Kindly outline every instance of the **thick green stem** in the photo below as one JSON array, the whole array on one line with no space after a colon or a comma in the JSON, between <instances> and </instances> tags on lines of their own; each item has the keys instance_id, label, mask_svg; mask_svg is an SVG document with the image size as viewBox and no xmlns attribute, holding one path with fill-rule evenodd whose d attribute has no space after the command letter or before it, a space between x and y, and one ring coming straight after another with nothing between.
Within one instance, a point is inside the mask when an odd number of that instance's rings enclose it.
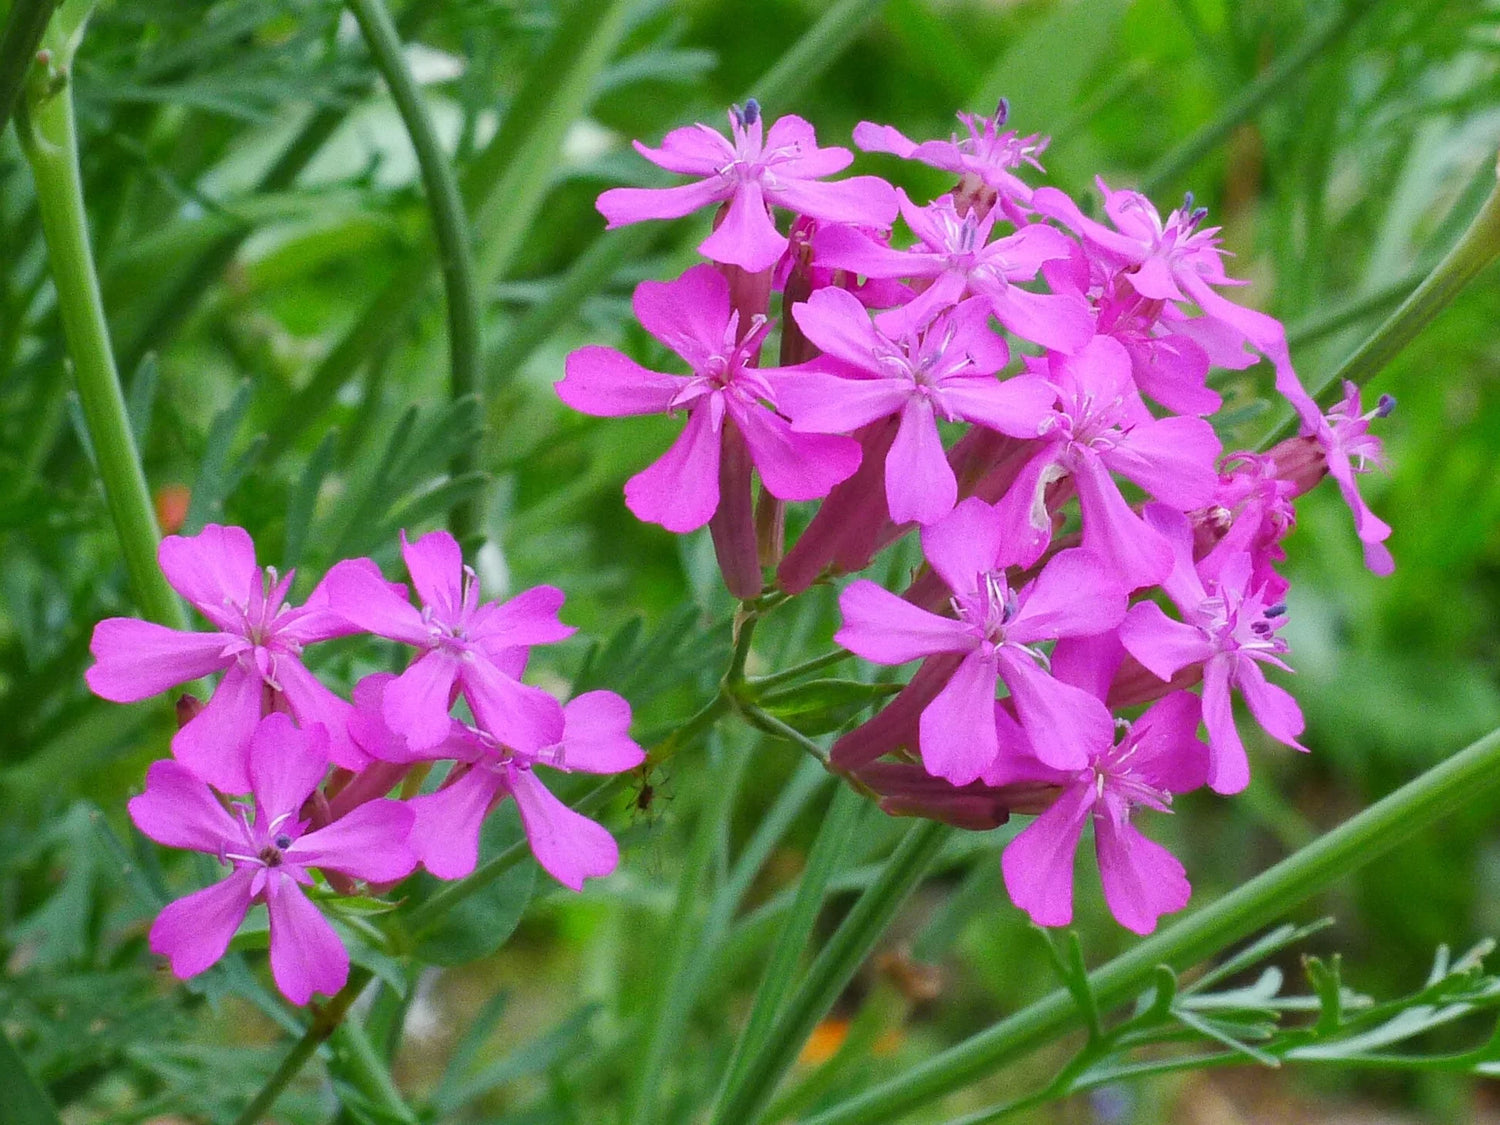
<instances>
[{"instance_id":1,"label":"thick green stem","mask_svg":"<svg viewBox=\"0 0 1500 1125\"><path fill-rule=\"evenodd\" d=\"M16 107L57 0L14 0L0 38L0 134L4 130Z\"/></svg>"},{"instance_id":2,"label":"thick green stem","mask_svg":"<svg viewBox=\"0 0 1500 1125\"><path fill-rule=\"evenodd\" d=\"M1500 782L1500 733L1498 729L1425 773L1242 886L1091 973L1087 980L1101 1010L1118 1007L1146 987L1159 964L1181 971L1270 924L1309 897L1388 852L1408 838L1435 825ZM1069 991L1060 990L907 1072L809 1120L810 1125L887 1125L908 1112L961 1088L1081 1024L1083 1016Z\"/></svg>"},{"instance_id":3,"label":"thick green stem","mask_svg":"<svg viewBox=\"0 0 1500 1125\"><path fill-rule=\"evenodd\" d=\"M147 485L129 422L112 350L88 234L70 84L71 66L92 3L69 0L60 7L42 42L51 58L36 63L24 97L18 133L32 173L51 271L78 392L105 497L140 609L154 622L180 629L189 627L184 608L166 582L157 562L158 530Z\"/></svg>"},{"instance_id":4,"label":"thick green stem","mask_svg":"<svg viewBox=\"0 0 1500 1125\"><path fill-rule=\"evenodd\" d=\"M356 18L375 65L385 81L410 138L417 159L432 219L447 300L451 389L454 399L480 394L481 313L468 220L456 178L435 129L420 90L407 64L398 32L382 0L347 0L347 6ZM460 537L477 526L471 503L463 502L450 513L450 524ZM459 452L451 469L454 478L464 477L476 468L475 450L470 449Z\"/></svg>"},{"instance_id":5,"label":"thick green stem","mask_svg":"<svg viewBox=\"0 0 1500 1125\"><path fill-rule=\"evenodd\" d=\"M1453 301L1461 290L1500 255L1500 163L1497 163L1497 182L1464 233L1445 256L1387 320L1328 378L1312 393L1321 404L1328 407L1341 396L1344 383L1351 382L1361 387L1381 371ZM1297 419L1289 414L1261 443L1262 449L1296 433Z\"/></svg>"}]
</instances>

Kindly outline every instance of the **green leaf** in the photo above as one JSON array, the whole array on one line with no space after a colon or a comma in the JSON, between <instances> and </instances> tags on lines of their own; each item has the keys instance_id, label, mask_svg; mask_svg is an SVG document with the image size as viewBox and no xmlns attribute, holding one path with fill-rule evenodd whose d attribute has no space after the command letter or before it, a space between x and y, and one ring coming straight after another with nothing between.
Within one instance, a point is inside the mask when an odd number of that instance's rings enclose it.
<instances>
[{"instance_id":1,"label":"green leaf","mask_svg":"<svg viewBox=\"0 0 1500 1125\"><path fill-rule=\"evenodd\" d=\"M7 1125L61 1125L60 1119L50 1100L30 1072L3 1028L0 1028L0 1090L4 1091L4 1104L3 1117Z\"/></svg>"},{"instance_id":2,"label":"green leaf","mask_svg":"<svg viewBox=\"0 0 1500 1125\"><path fill-rule=\"evenodd\" d=\"M534 863L522 862L512 866L490 884L459 901L419 937L413 952L420 961L442 966L459 965L485 957L500 947L515 930L534 892L537 868ZM503 812L499 810L486 821L481 847L481 864L522 839L522 832L514 808L508 804ZM422 876L419 881L430 893L440 884L429 876Z\"/></svg>"},{"instance_id":3,"label":"green leaf","mask_svg":"<svg viewBox=\"0 0 1500 1125\"><path fill-rule=\"evenodd\" d=\"M258 457L265 442L264 436L257 437L238 459L231 459L231 448L250 407L253 395L253 385L247 380L240 384L228 405L214 417L205 440L205 450L191 494L189 510L183 529L184 534L197 533L207 524L223 518L225 501Z\"/></svg>"},{"instance_id":4,"label":"green leaf","mask_svg":"<svg viewBox=\"0 0 1500 1125\"><path fill-rule=\"evenodd\" d=\"M869 683L844 679L818 679L769 693L757 701L763 709L804 735L816 736L839 729L854 719L875 703L901 690L901 684Z\"/></svg>"}]
</instances>

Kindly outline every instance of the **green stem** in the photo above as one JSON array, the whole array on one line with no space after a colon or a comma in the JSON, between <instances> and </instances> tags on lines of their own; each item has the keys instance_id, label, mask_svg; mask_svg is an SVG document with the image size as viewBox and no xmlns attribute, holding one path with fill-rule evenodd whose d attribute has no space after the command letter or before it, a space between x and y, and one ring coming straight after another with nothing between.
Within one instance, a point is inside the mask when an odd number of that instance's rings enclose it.
<instances>
[{"instance_id":1,"label":"green stem","mask_svg":"<svg viewBox=\"0 0 1500 1125\"><path fill-rule=\"evenodd\" d=\"M1140 190L1150 196L1174 182L1227 137L1234 128L1254 115L1295 79L1305 67L1316 60L1347 34L1375 5L1375 0L1348 0L1340 12L1318 29L1311 32L1275 61L1226 105L1215 118L1160 159L1143 177Z\"/></svg>"},{"instance_id":2,"label":"green stem","mask_svg":"<svg viewBox=\"0 0 1500 1125\"><path fill-rule=\"evenodd\" d=\"M1453 301L1461 290L1500 255L1500 163L1497 163L1497 182L1475 216L1453 247L1399 307L1347 360L1312 393L1325 407L1341 396L1345 381L1362 386L1381 371ZM1289 414L1262 442L1262 449L1296 433L1297 419Z\"/></svg>"},{"instance_id":3,"label":"green stem","mask_svg":"<svg viewBox=\"0 0 1500 1125\"><path fill-rule=\"evenodd\" d=\"M0 134L4 130L16 107L57 0L14 0L0 40Z\"/></svg>"},{"instance_id":4,"label":"green stem","mask_svg":"<svg viewBox=\"0 0 1500 1125\"><path fill-rule=\"evenodd\" d=\"M751 725L772 736L794 744L826 768L830 764L829 752L798 730L752 703L745 701L738 701L735 708Z\"/></svg>"},{"instance_id":5,"label":"green stem","mask_svg":"<svg viewBox=\"0 0 1500 1125\"><path fill-rule=\"evenodd\" d=\"M352 969L344 987L324 1005L316 1010L310 1025L246 1108L235 1120L234 1125L259 1125L282 1092L317 1050L340 1026L352 1005L374 976L369 970L357 967Z\"/></svg>"},{"instance_id":6,"label":"green stem","mask_svg":"<svg viewBox=\"0 0 1500 1125\"><path fill-rule=\"evenodd\" d=\"M796 680L847 660L853 655L848 650L838 649L770 675L749 680L746 686L752 698L757 697L766 691Z\"/></svg>"},{"instance_id":7,"label":"green stem","mask_svg":"<svg viewBox=\"0 0 1500 1125\"><path fill-rule=\"evenodd\" d=\"M1410 272L1391 282L1367 293L1362 294L1288 327L1287 340L1289 346L1294 348L1318 341L1376 314L1387 311L1409 296L1428 273L1425 266Z\"/></svg>"},{"instance_id":8,"label":"green stem","mask_svg":"<svg viewBox=\"0 0 1500 1125\"><path fill-rule=\"evenodd\" d=\"M923 821L910 828L875 880L859 899L809 969L806 978L793 995L767 1035L745 1063L737 1079L719 1104L713 1122L743 1125L756 1121L820 1018L826 1014L890 924L901 905L921 879L953 830L937 822Z\"/></svg>"},{"instance_id":9,"label":"green stem","mask_svg":"<svg viewBox=\"0 0 1500 1125\"><path fill-rule=\"evenodd\" d=\"M1269 924L1309 897L1388 852L1413 835L1438 824L1500 782L1500 733L1499 729L1441 763L1247 883L1089 974L1088 983L1102 1011L1125 1003L1146 986L1159 964L1182 971ZM1081 1024L1083 1015L1067 989L1062 989L908 1071L809 1120L810 1125L887 1125L907 1112L965 1086Z\"/></svg>"},{"instance_id":10,"label":"green stem","mask_svg":"<svg viewBox=\"0 0 1500 1125\"><path fill-rule=\"evenodd\" d=\"M481 313L468 220L452 165L441 145L419 88L406 62L399 34L382 0L345 0L361 29L376 68L386 82L415 151L433 224L447 301L452 396L456 399L480 393ZM459 538L476 528L476 504L464 501L450 513L450 523ZM471 473L476 466L475 450L467 449L456 455L451 471L455 479Z\"/></svg>"},{"instance_id":11,"label":"green stem","mask_svg":"<svg viewBox=\"0 0 1500 1125\"><path fill-rule=\"evenodd\" d=\"M184 608L166 582L157 562L158 530L147 484L133 437L115 364L89 239L80 170L73 105L69 86L72 63L92 3L66 0L53 19L42 42L51 55L48 67L35 66L23 101L18 133L32 173L49 262L80 401L106 499L140 609L154 622L181 630L189 627Z\"/></svg>"}]
</instances>

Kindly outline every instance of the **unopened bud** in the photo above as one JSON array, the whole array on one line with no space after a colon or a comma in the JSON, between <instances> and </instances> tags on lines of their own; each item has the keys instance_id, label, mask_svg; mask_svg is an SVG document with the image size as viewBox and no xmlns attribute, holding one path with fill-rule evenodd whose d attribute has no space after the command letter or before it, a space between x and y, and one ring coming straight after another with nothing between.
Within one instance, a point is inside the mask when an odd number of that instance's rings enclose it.
<instances>
[{"instance_id":1,"label":"unopened bud","mask_svg":"<svg viewBox=\"0 0 1500 1125\"><path fill-rule=\"evenodd\" d=\"M203 711L206 705L194 696L190 694L183 694L176 699L175 707L176 717L179 729L183 728Z\"/></svg>"}]
</instances>

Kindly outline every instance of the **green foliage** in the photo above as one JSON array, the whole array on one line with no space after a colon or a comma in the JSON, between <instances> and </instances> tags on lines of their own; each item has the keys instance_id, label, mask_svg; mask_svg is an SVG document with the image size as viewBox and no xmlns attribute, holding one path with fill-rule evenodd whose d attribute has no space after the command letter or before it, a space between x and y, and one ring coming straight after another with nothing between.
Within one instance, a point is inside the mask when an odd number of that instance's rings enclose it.
<instances>
[{"instance_id":1,"label":"green foliage","mask_svg":"<svg viewBox=\"0 0 1500 1125\"><path fill-rule=\"evenodd\" d=\"M937 841L836 794L810 756L892 690L867 668L823 662L836 621L829 588L768 611L758 626L737 721L705 740L732 649L731 614L702 535L681 542L628 516L619 489L667 443L670 425L651 419L603 423L568 413L551 392L568 348L602 340L650 363L665 357L628 319L632 285L681 270L703 220L605 233L591 202L601 188L649 176L628 146L753 94L842 143L857 120L891 121L913 136L947 135L955 108L985 110L1006 94L1021 128L1051 133L1049 178L1087 201L1093 175L1196 194L1215 216L1257 303L1290 322L1299 369L1321 383L1455 239L1491 184L1500 76L1492 10L1482 5L1188 0L1101 4L770 0L754 5L473 0L392 4L437 131L449 146L475 233L486 347L480 397L451 396L437 255L418 173L399 118L333 0L114 0L95 11L68 86L78 105L84 195L132 435L164 518L172 485L190 489L185 531L216 521L246 525L266 562L299 569L302 593L340 556L368 552L397 578L396 534L437 527L456 504L473 503L479 576L490 593L555 583L581 636L535 657L532 678L565 694L609 687L629 698L653 764L613 785L574 785L624 843L621 873L579 897L561 892L518 850L515 820L492 822L484 847L489 880L425 929L394 924L444 892L423 879L368 912L328 897L374 998L276 1102L277 1120L576 1122L801 1119L826 1113L1042 996L1052 961L1094 1027L1078 1054L1054 1048L911 1118L1056 1120L1056 1098L1149 1079L1164 1118L1186 1069L1278 1065L1276 1084L1299 1098L1358 1088L1344 1071L1383 1070L1378 1096L1438 1120L1499 1066L1493 1037L1500 987L1476 952L1428 967L1431 949L1500 927L1495 798L1480 799L1321 902L1337 925L1282 929L1196 977L1164 972L1128 1015L1093 1002L1082 967L1124 948L1094 892L1079 892L1079 939L1050 957L1003 898L996 857L1015 827ZM223 963L183 986L147 950L146 925L161 904L205 882L195 858L160 853L130 829L122 805L172 734L169 708L104 706L82 687L93 622L136 609L72 387L31 175L9 128L0 135L0 869L0 1088L16 1121L136 1121L165 1116L233 1122L307 1027L266 985L264 921L252 916ZM1391 475L1366 487L1395 529L1396 575L1366 576L1335 496L1307 496L1290 550L1295 687L1309 720L1307 759L1253 745L1263 782L1234 804L1187 798L1160 833L1183 857L1204 904L1500 721L1500 488L1492 464L1500 439L1500 295L1490 273L1462 294L1374 385L1401 400L1388 428ZM1259 406L1263 371L1227 375L1227 443L1252 444L1277 421ZM319 672L345 688L387 656L336 644L309 653ZM941 177L863 155L855 168L938 190ZM923 965L942 966L937 997L911 987ZM812 1029L845 1039L828 1055L802 1049ZM1307 992L1286 993L1302 945Z\"/></svg>"}]
</instances>

